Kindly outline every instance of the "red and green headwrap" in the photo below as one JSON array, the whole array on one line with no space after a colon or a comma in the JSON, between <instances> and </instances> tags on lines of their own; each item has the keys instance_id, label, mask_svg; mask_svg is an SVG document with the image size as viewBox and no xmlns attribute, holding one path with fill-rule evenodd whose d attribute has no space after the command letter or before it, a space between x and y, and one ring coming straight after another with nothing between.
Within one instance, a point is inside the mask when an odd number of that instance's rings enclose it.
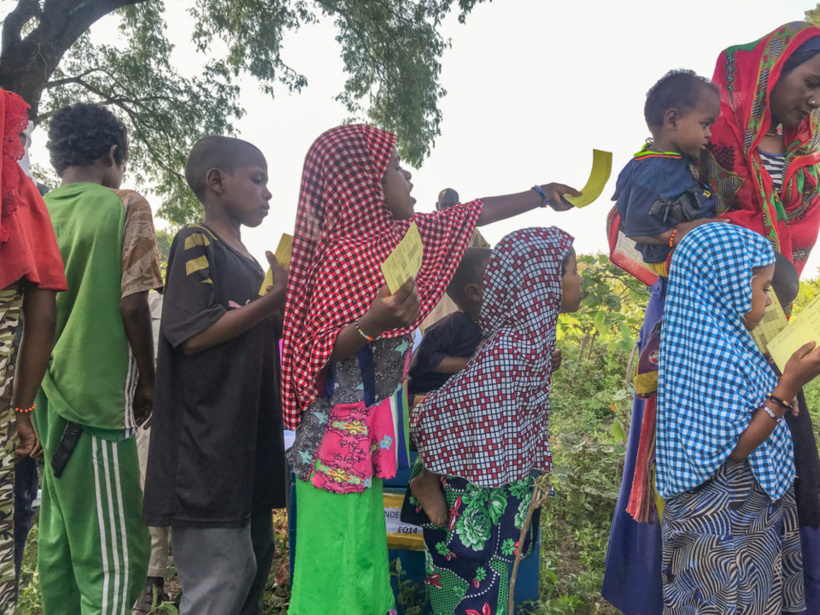
<instances>
[{"instance_id":1,"label":"red and green headwrap","mask_svg":"<svg viewBox=\"0 0 820 615\"><path fill-rule=\"evenodd\" d=\"M710 143L701 160L702 171L718 197L718 214L739 225L757 232L769 239L774 248L792 260L798 271L802 270L817 239L820 228L820 203L818 199L818 171L816 166L820 161L820 135L817 130L820 119L820 111L814 111L795 128L783 127L786 156L782 194L777 193L770 177L763 167L758 149L759 143L771 126L770 93L796 52L820 45L820 29L806 22L794 22L783 26L761 39L752 43L730 47L719 55L713 79L720 87L721 115L713 128Z\"/></svg>"}]
</instances>

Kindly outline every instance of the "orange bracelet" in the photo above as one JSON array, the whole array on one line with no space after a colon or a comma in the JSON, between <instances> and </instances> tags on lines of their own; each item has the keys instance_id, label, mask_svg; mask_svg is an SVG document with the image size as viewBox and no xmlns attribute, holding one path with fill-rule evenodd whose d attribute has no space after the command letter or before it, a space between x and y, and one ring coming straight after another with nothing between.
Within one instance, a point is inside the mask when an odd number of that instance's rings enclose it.
<instances>
[{"instance_id":1,"label":"orange bracelet","mask_svg":"<svg viewBox=\"0 0 820 615\"><path fill-rule=\"evenodd\" d=\"M36 403L32 404L29 408L16 408L16 407L13 409L15 413L26 414L31 413L36 407Z\"/></svg>"},{"instance_id":2,"label":"orange bracelet","mask_svg":"<svg viewBox=\"0 0 820 615\"><path fill-rule=\"evenodd\" d=\"M670 248L674 248L674 240L678 230L677 228L676 228L672 230L672 233L669 240L669 246Z\"/></svg>"}]
</instances>

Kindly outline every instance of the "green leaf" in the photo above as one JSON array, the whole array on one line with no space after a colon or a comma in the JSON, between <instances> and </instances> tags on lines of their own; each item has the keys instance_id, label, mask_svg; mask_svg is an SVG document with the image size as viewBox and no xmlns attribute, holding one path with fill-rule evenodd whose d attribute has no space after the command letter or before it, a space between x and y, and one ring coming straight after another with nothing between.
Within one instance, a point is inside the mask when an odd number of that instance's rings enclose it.
<instances>
[{"instance_id":1,"label":"green leaf","mask_svg":"<svg viewBox=\"0 0 820 615\"><path fill-rule=\"evenodd\" d=\"M621 442L625 439L625 435L623 427L620 422L615 421L610 427L610 433L616 441Z\"/></svg>"},{"instance_id":2,"label":"green leaf","mask_svg":"<svg viewBox=\"0 0 820 615\"><path fill-rule=\"evenodd\" d=\"M603 310L599 310L596 314L593 320L593 323L598 330L602 335L606 334L607 330L606 319L607 314Z\"/></svg>"}]
</instances>

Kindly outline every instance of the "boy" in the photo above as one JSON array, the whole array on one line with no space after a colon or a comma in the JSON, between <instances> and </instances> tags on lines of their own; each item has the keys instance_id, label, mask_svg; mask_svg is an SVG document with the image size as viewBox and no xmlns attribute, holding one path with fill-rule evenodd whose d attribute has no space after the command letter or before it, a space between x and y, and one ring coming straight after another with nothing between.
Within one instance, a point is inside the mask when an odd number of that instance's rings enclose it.
<instances>
[{"instance_id":1,"label":"boy","mask_svg":"<svg viewBox=\"0 0 820 615\"><path fill-rule=\"evenodd\" d=\"M633 239L647 266L658 275L667 277L667 260L675 246L688 231L701 224L714 221L715 199L701 182L695 163L711 135L711 127L720 114L719 90L715 85L687 69L668 72L647 94L644 115L653 138L626 166L618 177L614 198L627 237Z\"/></svg>"},{"instance_id":2,"label":"boy","mask_svg":"<svg viewBox=\"0 0 820 615\"><path fill-rule=\"evenodd\" d=\"M129 151L124 123L102 106L80 103L57 111L50 122L47 145L53 166L62 179L62 186L44 196L62 255L69 291L58 295L55 344L33 415L45 456L40 523L38 564L44 613L65 615L111 613L126 615L145 580L149 544L147 529L140 523L141 493L134 431L152 412L154 372L148 292L162 285L150 206L136 191L119 191Z\"/></svg>"},{"instance_id":3,"label":"boy","mask_svg":"<svg viewBox=\"0 0 820 615\"><path fill-rule=\"evenodd\" d=\"M426 394L440 387L453 375L464 367L482 340L482 336L478 321L483 298L482 287L483 278L492 250L486 248L468 247L447 289L447 294L459 310L443 318L429 328L412 358L409 371L408 391L412 395Z\"/></svg>"},{"instance_id":4,"label":"boy","mask_svg":"<svg viewBox=\"0 0 820 615\"><path fill-rule=\"evenodd\" d=\"M204 223L185 227L175 236L169 259L160 332L156 402L145 487L144 521L150 526L171 526L175 566L181 581L183 593L180 607L182 615L261 615L262 595L273 557L272 508L285 506L285 466L280 403L278 392L278 360L272 315L284 309L287 272L267 253L274 279L268 293L259 297L265 273L241 241L241 226L257 227L268 214L270 197L266 159L256 147L240 139L213 136L200 139L191 151L185 170L187 182L204 207Z\"/></svg>"},{"instance_id":5,"label":"boy","mask_svg":"<svg viewBox=\"0 0 820 615\"><path fill-rule=\"evenodd\" d=\"M441 298L436 306L423 321L419 327L419 330L422 335L426 334L427 330L445 317L455 312L459 309L448 294L444 294ZM436 210L440 212L448 209L456 205L461 201L458 192L451 188L446 188L440 191L436 204ZM482 248L490 248L490 244L483 236L478 228L475 228L467 247Z\"/></svg>"}]
</instances>

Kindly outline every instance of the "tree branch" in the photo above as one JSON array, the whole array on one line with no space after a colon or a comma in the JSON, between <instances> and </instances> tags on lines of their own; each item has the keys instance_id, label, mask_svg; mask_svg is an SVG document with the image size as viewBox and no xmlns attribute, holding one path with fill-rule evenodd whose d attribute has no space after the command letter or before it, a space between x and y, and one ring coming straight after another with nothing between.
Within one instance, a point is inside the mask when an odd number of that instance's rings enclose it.
<instances>
[{"instance_id":1,"label":"tree branch","mask_svg":"<svg viewBox=\"0 0 820 615\"><path fill-rule=\"evenodd\" d=\"M41 10L38 0L19 0L15 9L8 14L3 23L2 34L2 46L0 53L5 53L10 46L21 43L22 29L26 23L33 18L41 14Z\"/></svg>"}]
</instances>

